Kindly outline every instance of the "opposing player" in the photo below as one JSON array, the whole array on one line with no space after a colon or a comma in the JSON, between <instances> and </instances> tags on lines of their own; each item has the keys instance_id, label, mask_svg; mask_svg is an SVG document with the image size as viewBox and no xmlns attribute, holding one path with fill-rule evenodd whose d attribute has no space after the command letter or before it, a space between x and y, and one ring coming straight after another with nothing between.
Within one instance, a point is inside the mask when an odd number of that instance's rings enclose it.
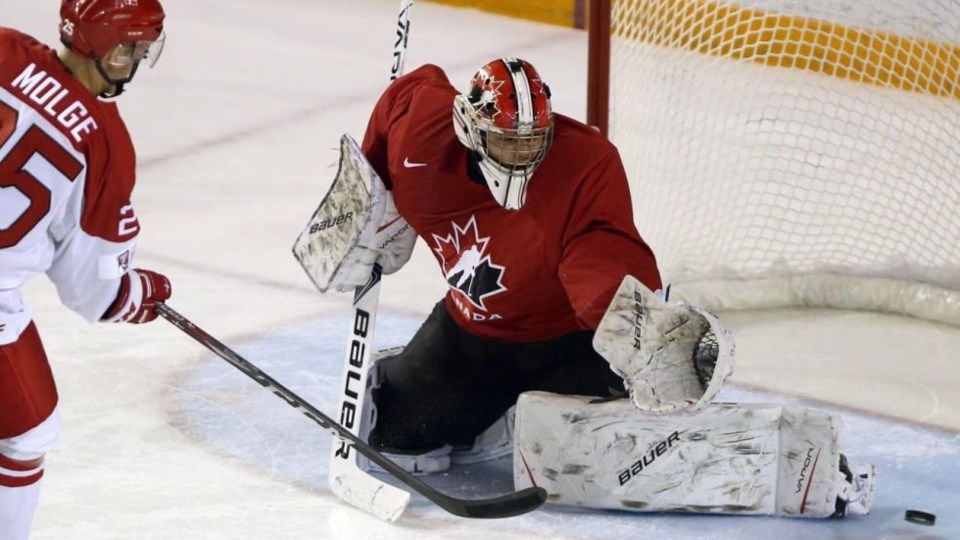
<instances>
[{"instance_id":1,"label":"opposing player","mask_svg":"<svg viewBox=\"0 0 960 540\"><path fill-rule=\"evenodd\" d=\"M135 177L135 156L132 142L115 104L97 99L119 96L143 63L154 65L163 46L163 9L157 0L122 2L111 0L64 0L61 5L60 37L65 47L59 54L26 35L10 28L0 28L0 217L0 539L18 540L27 538L38 500L45 453L56 446L60 423L54 379L29 307L20 293L23 283L43 272L54 282L62 303L89 321L144 323L155 319L154 304L171 296L169 279L155 272L131 268L139 223L130 201Z\"/></svg>"}]
</instances>

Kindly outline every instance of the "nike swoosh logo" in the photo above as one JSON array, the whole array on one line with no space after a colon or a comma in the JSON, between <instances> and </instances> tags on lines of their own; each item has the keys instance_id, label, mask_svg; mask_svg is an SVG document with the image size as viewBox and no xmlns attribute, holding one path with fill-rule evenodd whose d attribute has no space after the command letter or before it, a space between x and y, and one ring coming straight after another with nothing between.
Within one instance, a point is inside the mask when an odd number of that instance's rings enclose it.
<instances>
[{"instance_id":1,"label":"nike swoosh logo","mask_svg":"<svg viewBox=\"0 0 960 540\"><path fill-rule=\"evenodd\" d=\"M427 166L427 163L417 163L409 161L409 158L405 158L404 163L403 163L406 168L411 168L422 167Z\"/></svg>"}]
</instances>

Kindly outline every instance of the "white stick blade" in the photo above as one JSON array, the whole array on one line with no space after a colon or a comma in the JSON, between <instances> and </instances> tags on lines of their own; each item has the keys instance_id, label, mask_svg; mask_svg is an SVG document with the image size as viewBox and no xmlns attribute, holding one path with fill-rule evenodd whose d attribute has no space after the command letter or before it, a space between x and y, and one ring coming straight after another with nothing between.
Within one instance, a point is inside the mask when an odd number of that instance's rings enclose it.
<instances>
[{"instance_id":1,"label":"white stick blade","mask_svg":"<svg viewBox=\"0 0 960 540\"><path fill-rule=\"evenodd\" d=\"M363 511L388 522L394 522L402 515L410 499L409 493L384 482L362 471L355 466L341 461L343 465L340 471L334 472L331 468L330 479L330 488L339 498Z\"/></svg>"}]
</instances>

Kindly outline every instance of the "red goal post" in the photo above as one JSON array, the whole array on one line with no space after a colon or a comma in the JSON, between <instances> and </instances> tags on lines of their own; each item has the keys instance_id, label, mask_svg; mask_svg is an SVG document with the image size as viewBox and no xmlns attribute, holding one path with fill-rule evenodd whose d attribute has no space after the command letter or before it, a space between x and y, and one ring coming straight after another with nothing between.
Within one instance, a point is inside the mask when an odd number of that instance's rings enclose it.
<instances>
[{"instance_id":1,"label":"red goal post","mask_svg":"<svg viewBox=\"0 0 960 540\"><path fill-rule=\"evenodd\" d=\"M608 122L608 110L610 66L611 18L610 8L611 0L591 0L588 15L588 43L589 47L588 60L587 113L587 123L594 126L607 136Z\"/></svg>"},{"instance_id":2,"label":"red goal post","mask_svg":"<svg viewBox=\"0 0 960 540\"><path fill-rule=\"evenodd\" d=\"M666 279L684 296L717 309L803 305L887 311L960 325L960 3L948 0L592 0L589 22L588 118L618 145L630 178L638 228L656 252Z\"/></svg>"}]
</instances>

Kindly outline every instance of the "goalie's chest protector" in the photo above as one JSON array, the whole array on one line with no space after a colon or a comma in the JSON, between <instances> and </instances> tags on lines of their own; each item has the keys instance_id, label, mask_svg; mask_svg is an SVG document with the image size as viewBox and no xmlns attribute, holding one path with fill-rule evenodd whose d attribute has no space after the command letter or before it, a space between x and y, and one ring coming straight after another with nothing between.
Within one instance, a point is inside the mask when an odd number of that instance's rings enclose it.
<instances>
[{"instance_id":1,"label":"goalie's chest protector","mask_svg":"<svg viewBox=\"0 0 960 540\"><path fill-rule=\"evenodd\" d=\"M449 104L440 110L435 107L411 108L408 115L391 132L389 168L395 202L400 213L413 226L437 259L449 288L446 298L447 308L461 326L476 335L493 339L516 341L535 341L583 329L578 323L558 271L569 214L574 206L575 185L582 174L575 170L562 170L564 160L550 160L556 152L552 151L531 180L525 206L520 211L507 211L495 202L488 186L471 181L467 172L467 151L456 139L450 117L449 100L430 100ZM563 137L559 125L557 138Z\"/></svg>"}]
</instances>

